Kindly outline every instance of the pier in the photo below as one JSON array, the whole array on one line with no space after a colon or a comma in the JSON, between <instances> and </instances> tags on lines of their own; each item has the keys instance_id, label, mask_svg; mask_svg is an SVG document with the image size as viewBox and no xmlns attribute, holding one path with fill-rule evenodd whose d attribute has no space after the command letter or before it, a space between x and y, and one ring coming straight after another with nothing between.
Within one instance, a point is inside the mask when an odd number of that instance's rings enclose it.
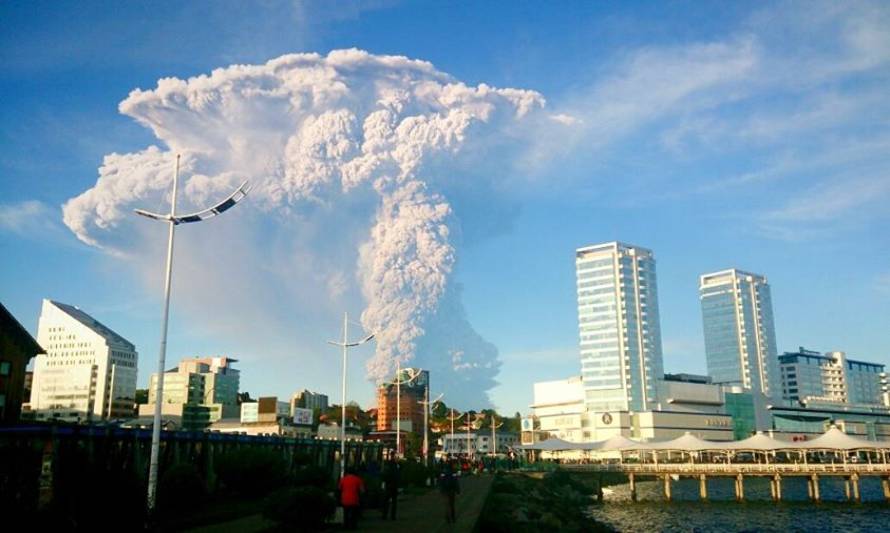
<instances>
[{"instance_id":1,"label":"pier","mask_svg":"<svg viewBox=\"0 0 890 533\"><path fill-rule=\"evenodd\" d=\"M865 440L845 434L836 427L831 427L823 435L807 441L786 442L760 433L740 441L707 441L687 433L670 441L652 442L637 441L618 435L604 441L575 444L555 438L521 448L540 459L545 454L559 462L561 468L570 471L595 472L619 472L627 475L632 499L637 499L637 483L641 478L656 479L663 485L664 500L672 500L672 481L684 477L698 480L700 500L708 500L708 478L733 478L736 501L745 501L745 478L768 478L772 500L781 501L783 497L783 480L790 477L806 477L809 497L812 501L821 501L820 479L826 477L843 477L846 500L858 502L861 498L860 484L863 477L880 478L884 499L890 502L890 442Z\"/></svg>"},{"instance_id":2,"label":"pier","mask_svg":"<svg viewBox=\"0 0 890 533\"><path fill-rule=\"evenodd\" d=\"M770 490L773 500L782 501L782 481L788 477L807 477L809 498L814 501L821 501L819 484L822 477L834 476L844 478L846 498L851 501L860 501L860 479L870 475L880 478L885 499L890 502L890 464L883 463L875 464L787 464L781 463L759 464L659 463L574 463L562 464L560 468L569 471L594 472L620 472L628 476L632 500L636 498L636 484L643 478L653 478L662 482L665 500L670 501L672 497L672 482L681 477L699 479L699 493L702 500L708 500L707 482L709 478L730 478L735 480L735 496L738 501L744 501L745 478L764 477L770 479Z\"/></svg>"}]
</instances>

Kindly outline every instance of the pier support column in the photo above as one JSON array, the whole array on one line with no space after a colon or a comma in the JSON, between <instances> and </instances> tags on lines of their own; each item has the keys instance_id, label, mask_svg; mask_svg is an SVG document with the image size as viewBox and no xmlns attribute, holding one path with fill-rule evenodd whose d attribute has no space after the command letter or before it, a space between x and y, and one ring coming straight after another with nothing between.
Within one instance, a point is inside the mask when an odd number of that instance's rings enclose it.
<instances>
[{"instance_id":1,"label":"pier support column","mask_svg":"<svg viewBox=\"0 0 890 533\"><path fill-rule=\"evenodd\" d=\"M776 501L777 499L776 484L775 478L770 478L769 481L770 487L770 491L772 500Z\"/></svg>"},{"instance_id":2,"label":"pier support column","mask_svg":"<svg viewBox=\"0 0 890 533\"><path fill-rule=\"evenodd\" d=\"M848 477L844 479L844 487L846 500L849 501L851 500L851 481L849 477Z\"/></svg>"},{"instance_id":3,"label":"pier support column","mask_svg":"<svg viewBox=\"0 0 890 533\"><path fill-rule=\"evenodd\" d=\"M853 500L857 502L861 501L860 495L860 491L859 478L858 473L854 472L850 478L850 482L852 486L852 492Z\"/></svg>"},{"instance_id":4,"label":"pier support column","mask_svg":"<svg viewBox=\"0 0 890 533\"><path fill-rule=\"evenodd\" d=\"M744 501L744 476L740 473L736 476L735 487L736 497L737 501Z\"/></svg>"},{"instance_id":5,"label":"pier support column","mask_svg":"<svg viewBox=\"0 0 890 533\"><path fill-rule=\"evenodd\" d=\"M708 500L707 487L707 479L705 474L701 474L699 479L700 499L703 500Z\"/></svg>"},{"instance_id":6,"label":"pier support column","mask_svg":"<svg viewBox=\"0 0 890 533\"><path fill-rule=\"evenodd\" d=\"M812 474L809 483L811 486L811 496L813 501L817 502L821 501L821 498L819 484L819 478L817 474Z\"/></svg>"},{"instance_id":7,"label":"pier support column","mask_svg":"<svg viewBox=\"0 0 890 533\"><path fill-rule=\"evenodd\" d=\"M630 496L632 501L637 501L637 495L635 479L635 475L632 471L629 475Z\"/></svg>"},{"instance_id":8,"label":"pier support column","mask_svg":"<svg viewBox=\"0 0 890 533\"><path fill-rule=\"evenodd\" d=\"M782 480L780 475L776 474L774 478L773 482L775 486L775 493L774 498L777 502L782 500Z\"/></svg>"},{"instance_id":9,"label":"pier support column","mask_svg":"<svg viewBox=\"0 0 890 533\"><path fill-rule=\"evenodd\" d=\"M671 501L672 498L671 493L671 478L670 474L664 474L664 493L666 501Z\"/></svg>"},{"instance_id":10,"label":"pier support column","mask_svg":"<svg viewBox=\"0 0 890 533\"><path fill-rule=\"evenodd\" d=\"M890 477L881 477L881 483L885 500L890 501Z\"/></svg>"}]
</instances>

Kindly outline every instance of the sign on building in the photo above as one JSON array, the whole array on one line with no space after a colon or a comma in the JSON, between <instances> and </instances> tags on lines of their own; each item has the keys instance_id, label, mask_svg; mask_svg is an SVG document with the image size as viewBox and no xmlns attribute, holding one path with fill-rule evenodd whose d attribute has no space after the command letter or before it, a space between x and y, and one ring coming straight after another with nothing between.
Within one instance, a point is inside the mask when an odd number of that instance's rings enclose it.
<instances>
[{"instance_id":1,"label":"sign on building","mask_svg":"<svg viewBox=\"0 0 890 533\"><path fill-rule=\"evenodd\" d=\"M295 407L294 410L293 420L295 425L312 425L313 421L313 410L311 409Z\"/></svg>"}]
</instances>

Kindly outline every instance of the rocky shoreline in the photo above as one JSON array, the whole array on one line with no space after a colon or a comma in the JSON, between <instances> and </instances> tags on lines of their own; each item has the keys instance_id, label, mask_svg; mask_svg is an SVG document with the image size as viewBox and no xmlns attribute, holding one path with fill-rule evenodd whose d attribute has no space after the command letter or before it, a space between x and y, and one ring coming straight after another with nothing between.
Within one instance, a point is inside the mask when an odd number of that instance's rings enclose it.
<instances>
[{"instance_id":1,"label":"rocky shoreline","mask_svg":"<svg viewBox=\"0 0 890 533\"><path fill-rule=\"evenodd\" d=\"M518 533L533 532L548 529L559 531L588 532L613 532L613 528L595 521L587 514L586 509L600 501L603 487L627 482L625 476L618 474L607 474L603 476L588 476L572 474L559 470L549 473L513 473L497 475L477 525L477 531Z\"/></svg>"}]
</instances>

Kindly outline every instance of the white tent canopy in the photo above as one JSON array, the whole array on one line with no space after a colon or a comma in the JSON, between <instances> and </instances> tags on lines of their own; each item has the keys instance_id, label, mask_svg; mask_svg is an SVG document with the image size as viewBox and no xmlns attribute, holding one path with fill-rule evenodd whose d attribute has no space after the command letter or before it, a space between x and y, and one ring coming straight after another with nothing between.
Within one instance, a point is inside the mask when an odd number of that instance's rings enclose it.
<instances>
[{"instance_id":1,"label":"white tent canopy","mask_svg":"<svg viewBox=\"0 0 890 533\"><path fill-rule=\"evenodd\" d=\"M574 443L557 438L552 438L542 441L527 445L520 446L519 449L528 450L551 451L557 451L576 450L581 449L582 443Z\"/></svg>"},{"instance_id":2,"label":"white tent canopy","mask_svg":"<svg viewBox=\"0 0 890 533\"><path fill-rule=\"evenodd\" d=\"M650 444L636 441L620 435L616 435L606 440L590 444L598 445L595 447L584 449L589 449L601 451L630 450L635 450L650 449Z\"/></svg>"},{"instance_id":3,"label":"white tent canopy","mask_svg":"<svg viewBox=\"0 0 890 533\"><path fill-rule=\"evenodd\" d=\"M567 451L571 450L596 451L634 451L638 450L696 452L701 451L771 451L836 450L841 451L890 449L890 441L869 441L848 435L833 426L823 434L809 441L793 442L778 440L761 432L740 441L711 441L702 439L688 432L681 436L668 441L652 442L641 442L619 435L614 436L606 440L582 443L571 442L557 438L553 438L529 445L519 446L518 449L548 451Z\"/></svg>"},{"instance_id":4,"label":"white tent canopy","mask_svg":"<svg viewBox=\"0 0 890 533\"><path fill-rule=\"evenodd\" d=\"M720 443L720 447L715 449L730 450L763 451L772 451L784 449L789 449L789 444L794 445L794 443L777 440L758 431L755 435L739 441Z\"/></svg>"},{"instance_id":5,"label":"white tent canopy","mask_svg":"<svg viewBox=\"0 0 890 533\"><path fill-rule=\"evenodd\" d=\"M846 434L836 427L832 426L822 435L812 440L798 443L793 448L812 450L816 449L835 450L877 449L890 447L890 443L882 443L864 440Z\"/></svg>"},{"instance_id":6,"label":"white tent canopy","mask_svg":"<svg viewBox=\"0 0 890 533\"><path fill-rule=\"evenodd\" d=\"M687 432L684 435L668 441L656 442L651 442L647 443L647 449L662 451L696 451L722 449L726 443L718 443L701 439Z\"/></svg>"}]
</instances>

